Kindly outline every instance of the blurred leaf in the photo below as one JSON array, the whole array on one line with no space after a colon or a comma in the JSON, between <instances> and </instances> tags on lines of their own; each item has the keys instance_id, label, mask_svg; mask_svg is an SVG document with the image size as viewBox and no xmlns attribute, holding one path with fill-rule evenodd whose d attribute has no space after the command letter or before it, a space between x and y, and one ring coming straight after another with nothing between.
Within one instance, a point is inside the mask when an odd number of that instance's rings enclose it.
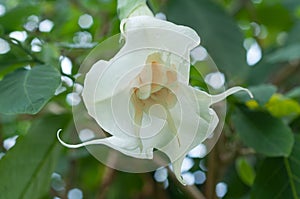
<instances>
[{"instance_id":1,"label":"blurred leaf","mask_svg":"<svg viewBox=\"0 0 300 199\"><path fill-rule=\"evenodd\" d=\"M284 1L280 0L264 0L257 4L253 4L255 5L255 18L252 17L252 20L257 22L258 24L262 24L267 28L268 34L266 38L266 40L268 40L269 45L275 44L278 34L284 31L287 31L292 27L293 23L293 19L291 13L283 4Z\"/></svg>"},{"instance_id":2,"label":"blurred leaf","mask_svg":"<svg viewBox=\"0 0 300 199\"><path fill-rule=\"evenodd\" d=\"M228 186L228 190L225 196L224 195L224 199L242 199L247 198L248 193L249 195L250 190L249 186L246 186L241 180L241 179L237 173L236 168L235 170L235 165L231 165L233 166L230 166L223 180Z\"/></svg>"},{"instance_id":3,"label":"blurred leaf","mask_svg":"<svg viewBox=\"0 0 300 199\"><path fill-rule=\"evenodd\" d=\"M252 85L257 85L271 81L270 80L270 78L272 78L274 74L275 73L277 72L280 67L281 69L281 65L277 63L272 63L268 62L266 57L264 55L262 59L257 65L251 67L246 80L247 84ZM264 53L267 54L269 53Z\"/></svg>"},{"instance_id":4,"label":"blurred leaf","mask_svg":"<svg viewBox=\"0 0 300 199\"><path fill-rule=\"evenodd\" d=\"M23 44L19 43L16 43L12 42L9 38L5 38L6 42L7 40L10 46L10 51L7 53L0 56L0 78L5 75L17 69L18 68L23 67L33 62L32 58L31 58L21 45Z\"/></svg>"},{"instance_id":5,"label":"blurred leaf","mask_svg":"<svg viewBox=\"0 0 300 199\"><path fill-rule=\"evenodd\" d=\"M296 101L285 97L279 94L275 94L277 95L273 95L269 102L266 105L266 107L272 115L278 117L291 116L295 116L300 114L300 104Z\"/></svg>"},{"instance_id":6,"label":"blurred leaf","mask_svg":"<svg viewBox=\"0 0 300 199\"><path fill-rule=\"evenodd\" d=\"M261 84L257 86L253 86L248 88L252 93L254 97L254 100L259 103L258 104L262 106L266 104L274 93L275 93L277 89L275 86L268 84ZM240 92L242 93L239 93L235 94L235 98L236 97L242 102L246 102L251 99L247 93Z\"/></svg>"},{"instance_id":7,"label":"blurred leaf","mask_svg":"<svg viewBox=\"0 0 300 199\"><path fill-rule=\"evenodd\" d=\"M300 135L295 135L295 143L291 155L287 158L267 158L263 163L259 169L253 186L252 193L252 199L267 199L271 198L282 199L296 199L300 198L300 161L299 157L300 151Z\"/></svg>"},{"instance_id":8,"label":"blurred leaf","mask_svg":"<svg viewBox=\"0 0 300 199\"><path fill-rule=\"evenodd\" d=\"M0 131L1 137L4 139L17 135L25 135L28 131L29 128L31 124L32 123L28 120L23 120L19 121L17 117L14 115L1 115L0 113L0 121L2 129L1 127Z\"/></svg>"},{"instance_id":9,"label":"blurred leaf","mask_svg":"<svg viewBox=\"0 0 300 199\"><path fill-rule=\"evenodd\" d=\"M146 0L118 0L118 5L117 9L118 11L119 19L121 19L121 20L128 17L131 13L139 7L146 4Z\"/></svg>"},{"instance_id":10,"label":"blurred leaf","mask_svg":"<svg viewBox=\"0 0 300 199\"><path fill-rule=\"evenodd\" d=\"M12 31L19 30L21 30L23 26L26 21L26 18L31 15L36 14L39 12L40 7L35 5L27 5L21 4L23 5L18 6L15 8L10 10L2 17L0 17L0 26L4 27L5 32L8 33Z\"/></svg>"},{"instance_id":11,"label":"blurred leaf","mask_svg":"<svg viewBox=\"0 0 300 199\"><path fill-rule=\"evenodd\" d=\"M291 90L287 93L286 94L287 97L291 98L298 99L299 102L300 100L300 87L297 87Z\"/></svg>"},{"instance_id":12,"label":"blurred leaf","mask_svg":"<svg viewBox=\"0 0 300 199\"><path fill-rule=\"evenodd\" d=\"M300 29L300 20L298 19L293 27L288 34L288 35L286 43L287 45L291 45L296 43L300 43L300 39L299 35Z\"/></svg>"},{"instance_id":13,"label":"blurred leaf","mask_svg":"<svg viewBox=\"0 0 300 199\"><path fill-rule=\"evenodd\" d=\"M170 20L179 24L183 24L194 28L199 34L202 41L202 45L206 48L218 67L230 78L242 78L248 68L246 61L246 52L243 46L243 36L233 19L220 8L211 1L203 1L191 0L187 1L181 0L175 0L170 2L167 8L167 15Z\"/></svg>"},{"instance_id":14,"label":"blurred leaf","mask_svg":"<svg viewBox=\"0 0 300 199\"><path fill-rule=\"evenodd\" d=\"M56 116L53 115L45 117L34 122L27 135L19 137L15 146L7 152L5 156L0 161L0 199L18 198L27 199L39 199L49 190L51 175L56 165L61 147L56 138L56 131L60 128L66 128L70 120L70 116L66 115Z\"/></svg>"},{"instance_id":15,"label":"blurred leaf","mask_svg":"<svg viewBox=\"0 0 300 199\"><path fill-rule=\"evenodd\" d=\"M0 98L0 112L6 114L12 114L25 113L34 114L40 111L43 106L47 103L50 98L54 96L55 91L60 83L60 74L57 70L52 67L44 65L40 65L35 67L30 70L20 69L6 76L0 83L0 91L1 89Z\"/></svg>"},{"instance_id":16,"label":"blurred leaf","mask_svg":"<svg viewBox=\"0 0 300 199\"><path fill-rule=\"evenodd\" d=\"M236 169L238 174L240 178L246 185L251 186L252 186L253 183L255 178L255 172L251 165L249 163L245 158L238 158L236 161Z\"/></svg>"},{"instance_id":17,"label":"blurred leaf","mask_svg":"<svg viewBox=\"0 0 300 199\"><path fill-rule=\"evenodd\" d=\"M273 53L267 56L267 61L269 61L271 63L282 62L286 62L293 61L299 59L300 59L300 43L298 44L293 44L286 47L281 48Z\"/></svg>"},{"instance_id":18,"label":"blurred leaf","mask_svg":"<svg viewBox=\"0 0 300 199\"><path fill-rule=\"evenodd\" d=\"M128 173L118 172L116 176L116 178L110 186L110 189L108 190L107 197L105 198L110 199L120 198L129 199L135 197L139 193L140 193L143 187L143 182L140 175ZM131 182L129 183L123 183L125 182ZM117 190L119 191L114 191Z\"/></svg>"},{"instance_id":19,"label":"blurred leaf","mask_svg":"<svg viewBox=\"0 0 300 199\"><path fill-rule=\"evenodd\" d=\"M254 148L258 152L263 154L267 156L277 157L278 156L283 156L287 157L291 152L294 141L292 132L288 126L283 123L280 119L272 117L272 116L266 113L249 111L241 109L241 110L235 112L232 118L237 131L239 134L243 142L248 146Z\"/></svg>"},{"instance_id":20,"label":"blurred leaf","mask_svg":"<svg viewBox=\"0 0 300 199\"><path fill-rule=\"evenodd\" d=\"M60 55L59 50L56 45L51 44L47 43L42 46L42 51L38 53L38 55L42 61L43 60L45 63L49 64L56 65L58 64L58 60Z\"/></svg>"},{"instance_id":21,"label":"blurred leaf","mask_svg":"<svg viewBox=\"0 0 300 199\"><path fill-rule=\"evenodd\" d=\"M204 81L203 77L195 66L191 65L190 72L190 80L189 82L191 86L195 86L206 91L208 90L207 85L208 84Z\"/></svg>"}]
</instances>

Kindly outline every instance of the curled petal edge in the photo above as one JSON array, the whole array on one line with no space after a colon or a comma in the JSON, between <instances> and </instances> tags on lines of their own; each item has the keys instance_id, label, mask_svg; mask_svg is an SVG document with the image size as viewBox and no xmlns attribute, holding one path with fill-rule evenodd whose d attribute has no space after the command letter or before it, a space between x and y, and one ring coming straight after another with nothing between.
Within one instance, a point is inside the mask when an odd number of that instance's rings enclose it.
<instances>
[{"instance_id":1,"label":"curled petal edge","mask_svg":"<svg viewBox=\"0 0 300 199\"><path fill-rule=\"evenodd\" d=\"M243 91L247 92L251 99L252 97L253 99L253 95L249 90L242 87L236 86L238 87L233 87L227 90L220 94L212 95L211 96L211 100L210 105L217 103L223 100L229 96L236 93L236 92Z\"/></svg>"},{"instance_id":2,"label":"curled petal edge","mask_svg":"<svg viewBox=\"0 0 300 199\"><path fill-rule=\"evenodd\" d=\"M88 146L93 145L97 145L102 144L100 145L105 145L118 151L128 156L141 159L153 159L153 149L149 149L146 151L141 152L138 144L129 142L125 143L120 140L115 136L114 136L92 140L77 144L69 144L65 142L60 138L60 134L62 130L63 129L59 129L57 132L57 138L60 143L64 146L68 148L79 148ZM117 143L114 142L119 142Z\"/></svg>"}]
</instances>

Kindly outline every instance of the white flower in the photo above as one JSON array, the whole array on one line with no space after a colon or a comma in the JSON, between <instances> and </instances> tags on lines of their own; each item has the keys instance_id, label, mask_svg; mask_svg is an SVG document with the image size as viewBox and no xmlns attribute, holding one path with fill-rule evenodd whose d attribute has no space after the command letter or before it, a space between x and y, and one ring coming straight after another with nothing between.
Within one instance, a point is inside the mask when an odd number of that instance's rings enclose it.
<instances>
[{"instance_id":1,"label":"white flower","mask_svg":"<svg viewBox=\"0 0 300 199\"><path fill-rule=\"evenodd\" d=\"M86 76L82 96L88 112L106 132L111 133L111 137L89 141L76 145L67 144L60 140L66 146L72 148L95 144L103 144L115 149L128 156L143 159L153 159L153 149L158 149L167 155L172 163L174 171L178 179L183 183L180 172L183 159L189 151L204 141L215 129L219 120L211 105L224 99L229 95L241 90L249 91L240 87L234 87L219 95L212 95L189 86L190 51L200 44L200 39L196 32L190 28L178 25L149 16L136 16L123 20L121 24L121 31L126 42L120 51L109 61L101 60L94 64Z\"/></svg>"}]
</instances>

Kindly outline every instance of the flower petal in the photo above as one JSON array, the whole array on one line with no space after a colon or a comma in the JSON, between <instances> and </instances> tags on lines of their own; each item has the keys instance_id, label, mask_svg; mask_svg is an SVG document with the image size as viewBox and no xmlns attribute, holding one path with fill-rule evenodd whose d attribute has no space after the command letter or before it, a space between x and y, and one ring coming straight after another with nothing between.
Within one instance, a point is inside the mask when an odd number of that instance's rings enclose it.
<instances>
[{"instance_id":1,"label":"flower petal","mask_svg":"<svg viewBox=\"0 0 300 199\"><path fill-rule=\"evenodd\" d=\"M170 114L166 124L160 133L151 138L142 140L144 148L154 147L165 153L169 158L173 166L174 172L178 180L184 184L184 181L181 177L181 168L182 162L188 152L201 143L214 131L218 124L219 119L215 111L210 107L212 103L215 103L225 98L224 97L239 91L244 91L248 92L250 91L238 87L228 90L228 91L218 95L210 95L205 92L198 90L184 84L180 84L177 90L173 90L176 94L178 102L176 106L170 110L171 114ZM172 120L175 125L175 128L171 128L170 121ZM158 114L155 114L154 117Z\"/></svg>"},{"instance_id":2,"label":"flower petal","mask_svg":"<svg viewBox=\"0 0 300 199\"><path fill-rule=\"evenodd\" d=\"M126 31L125 30L124 36L126 40L124 47L119 52L116 56L122 55L125 53L134 49L136 50L143 49L150 49L163 51L171 55L178 57L175 63L181 66L177 68L179 73L184 77L184 81L187 85L189 79L190 59L189 55L191 50L200 44L200 38L196 32L192 29L188 27L184 26L180 26L170 22L157 19L152 17L146 16L140 16L136 17L132 17L128 19L124 22Z\"/></svg>"},{"instance_id":3,"label":"flower petal","mask_svg":"<svg viewBox=\"0 0 300 199\"><path fill-rule=\"evenodd\" d=\"M95 98L95 94L97 91L97 85L96 80L100 77L101 77L103 73L107 67L108 66L108 62L103 60L100 60L94 64L90 70L86 75L85 79L84 88L82 94L82 95L84 102L89 114L93 117L96 117L96 113L94 109Z\"/></svg>"},{"instance_id":4,"label":"flower petal","mask_svg":"<svg viewBox=\"0 0 300 199\"><path fill-rule=\"evenodd\" d=\"M247 92L250 97L253 98L253 96L251 92L247 89L237 86L238 87L233 87L220 94L216 95L212 95L211 98L211 105L219 102L227 98L228 96L240 91L243 91Z\"/></svg>"},{"instance_id":5,"label":"flower petal","mask_svg":"<svg viewBox=\"0 0 300 199\"><path fill-rule=\"evenodd\" d=\"M60 129L57 133L57 137L60 143L66 147L71 148L78 148L86 146L95 145L105 145L122 153L128 156L136 158L145 159L151 159L153 158L153 154L148 152L141 152L139 147L137 143L138 143L136 139L124 139L113 136L105 138L88 141L78 144L68 144L61 140L60 135L61 130Z\"/></svg>"}]
</instances>

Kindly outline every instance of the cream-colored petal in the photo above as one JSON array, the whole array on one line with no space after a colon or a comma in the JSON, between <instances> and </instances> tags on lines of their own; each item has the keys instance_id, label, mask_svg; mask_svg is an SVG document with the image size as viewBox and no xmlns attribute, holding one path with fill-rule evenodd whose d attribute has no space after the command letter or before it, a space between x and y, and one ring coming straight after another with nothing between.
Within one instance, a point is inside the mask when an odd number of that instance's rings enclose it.
<instances>
[{"instance_id":1,"label":"cream-colored petal","mask_svg":"<svg viewBox=\"0 0 300 199\"><path fill-rule=\"evenodd\" d=\"M220 94L216 95L212 95L211 98L211 105L219 102L223 100L228 97L228 96L238 92L241 91L247 92L250 97L253 98L253 96L251 92L247 89L237 86L238 87L233 87Z\"/></svg>"},{"instance_id":2,"label":"cream-colored petal","mask_svg":"<svg viewBox=\"0 0 300 199\"><path fill-rule=\"evenodd\" d=\"M95 99L94 97L96 92L97 92L96 87L97 89L97 82L98 78L102 76L103 72L104 72L108 65L108 62L103 60L100 60L93 65L90 70L86 75L82 95L84 103L87 109L89 114L93 117L97 116L96 115L94 107Z\"/></svg>"},{"instance_id":3,"label":"cream-colored petal","mask_svg":"<svg viewBox=\"0 0 300 199\"><path fill-rule=\"evenodd\" d=\"M132 50L147 49L152 49L153 52L158 50L163 51L173 57L172 62L177 65L178 71L184 78L184 81L187 85L189 79L190 59L189 55L191 50L197 46L200 42L200 38L194 30L188 27L184 26L180 26L170 22L157 19L153 17L145 16L140 16L127 19L124 23L125 29L124 35L126 43L116 56L116 57L121 56Z\"/></svg>"},{"instance_id":4,"label":"cream-colored petal","mask_svg":"<svg viewBox=\"0 0 300 199\"><path fill-rule=\"evenodd\" d=\"M115 57L106 64L108 65L101 75L95 81L96 81L95 98L95 102L100 101L110 97L120 92L130 85L135 78L141 71L145 65L145 60L146 62L147 57L152 51L146 49L146 50L127 52L124 56Z\"/></svg>"},{"instance_id":5,"label":"cream-colored petal","mask_svg":"<svg viewBox=\"0 0 300 199\"><path fill-rule=\"evenodd\" d=\"M93 89L95 92L95 100L98 101L110 97L127 87L132 80L139 74L146 63L147 57L155 52L159 52L164 55L167 66L174 65L180 75L179 80L183 77L181 81L187 84L189 79L189 56L190 50L199 44L200 39L196 32L190 28L183 26L179 26L170 22L159 20L155 18L147 16L139 16L127 19L125 35L126 35L126 42L122 49L118 53L116 56L107 62L101 61L95 64L87 75L85 82L94 82L95 86ZM98 65L106 65L105 69L99 71Z\"/></svg>"},{"instance_id":6,"label":"cream-colored petal","mask_svg":"<svg viewBox=\"0 0 300 199\"><path fill-rule=\"evenodd\" d=\"M71 148L78 148L86 146L95 145L105 145L122 153L128 156L136 158L145 159L151 159L153 158L153 154L146 151L147 152L142 152L139 147L138 142L136 139L128 139L130 138L125 139L114 136L109 137L105 138L92 140L88 141L78 144L68 144L61 140L60 135L61 130L60 129L57 133L57 137L60 143L66 147Z\"/></svg>"},{"instance_id":7,"label":"cream-colored petal","mask_svg":"<svg viewBox=\"0 0 300 199\"><path fill-rule=\"evenodd\" d=\"M101 128L112 135L122 138L133 137L139 137L134 130L135 129L134 118L134 113L135 111L131 103L131 93L130 88L127 88L122 91L116 94L111 97L104 100L98 101L94 103L94 110L96 114L94 118Z\"/></svg>"},{"instance_id":8,"label":"cream-colored petal","mask_svg":"<svg viewBox=\"0 0 300 199\"><path fill-rule=\"evenodd\" d=\"M153 146L166 154L172 163L175 174L178 180L184 184L184 182L181 176L181 169L182 161L189 151L202 142L214 131L218 124L219 119L215 111L210 107L213 102L217 102L223 99L224 97L239 91L245 91L244 89L238 88L230 89L223 94L212 96L204 92L182 84L180 84L177 91L176 91L178 103L174 108L170 109L172 119L177 127L174 134L174 128L170 127L170 122L167 122L161 132L151 138L142 140L144 148L149 148ZM167 121L171 119L168 117Z\"/></svg>"},{"instance_id":9,"label":"cream-colored petal","mask_svg":"<svg viewBox=\"0 0 300 199\"><path fill-rule=\"evenodd\" d=\"M158 19L153 17L147 16L136 16L138 17L133 17L126 19L125 28L125 37L129 36L128 32L136 30L144 30L143 32L145 33L152 30L157 30L150 33L157 33L152 36L152 38L155 39L153 42L150 40L146 41L149 47L163 47L172 49L172 52L175 52L175 54L179 54L186 53L182 50L190 49L190 50L194 48L200 44L200 38L196 32L192 29L186 26L178 25L168 21ZM175 40L175 44L171 42L173 36L181 36L179 41ZM166 35L163 36L161 34L169 34L169 37L165 37ZM168 38L165 42L163 38ZM180 44L182 44L181 47L176 46ZM159 42L164 42L162 43L159 46ZM157 37L161 36L163 37Z\"/></svg>"}]
</instances>

